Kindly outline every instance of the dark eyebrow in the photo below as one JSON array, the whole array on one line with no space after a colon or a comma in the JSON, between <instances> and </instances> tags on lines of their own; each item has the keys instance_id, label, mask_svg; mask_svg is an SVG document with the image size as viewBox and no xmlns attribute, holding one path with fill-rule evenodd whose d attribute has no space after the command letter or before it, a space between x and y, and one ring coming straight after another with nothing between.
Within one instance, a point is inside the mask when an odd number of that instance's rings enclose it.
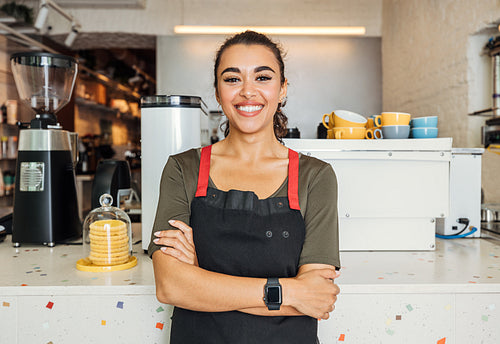
<instances>
[{"instance_id":1,"label":"dark eyebrow","mask_svg":"<svg viewBox=\"0 0 500 344\"><path fill-rule=\"evenodd\" d=\"M254 69L255 74L256 73L267 70L272 72L275 73L275 71L271 68L267 66L259 66ZM222 71L221 75L228 72L240 73L240 69L236 67L228 67Z\"/></svg>"},{"instance_id":2,"label":"dark eyebrow","mask_svg":"<svg viewBox=\"0 0 500 344\"><path fill-rule=\"evenodd\" d=\"M240 69L236 67L230 67L226 68L226 69L222 71L221 75L225 73L230 72L240 73Z\"/></svg>"},{"instance_id":3,"label":"dark eyebrow","mask_svg":"<svg viewBox=\"0 0 500 344\"><path fill-rule=\"evenodd\" d=\"M275 71L271 68L267 66L259 66L261 67L256 67L254 70L255 74L256 73L267 70L272 72L275 73Z\"/></svg>"}]
</instances>

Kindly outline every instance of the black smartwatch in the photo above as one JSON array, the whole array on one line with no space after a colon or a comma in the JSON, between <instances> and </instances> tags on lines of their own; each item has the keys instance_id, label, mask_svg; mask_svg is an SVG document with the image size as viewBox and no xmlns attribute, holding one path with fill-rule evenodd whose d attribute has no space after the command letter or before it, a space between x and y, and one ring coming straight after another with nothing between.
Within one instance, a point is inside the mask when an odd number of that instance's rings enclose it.
<instances>
[{"instance_id":1,"label":"black smartwatch","mask_svg":"<svg viewBox=\"0 0 500 344\"><path fill-rule=\"evenodd\" d=\"M265 286L264 287L264 296L263 300L269 310L279 310L282 303L282 287L279 282L279 278L268 278Z\"/></svg>"}]
</instances>

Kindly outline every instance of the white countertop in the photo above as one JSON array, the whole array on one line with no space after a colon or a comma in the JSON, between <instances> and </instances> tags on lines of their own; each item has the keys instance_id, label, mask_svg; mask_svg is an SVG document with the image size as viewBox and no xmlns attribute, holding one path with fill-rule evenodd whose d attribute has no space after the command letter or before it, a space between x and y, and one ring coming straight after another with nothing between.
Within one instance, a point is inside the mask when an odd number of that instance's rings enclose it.
<instances>
[{"instance_id":1,"label":"white countertop","mask_svg":"<svg viewBox=\"0 0 500 344\"><path fill-rule=\"evenodd\" d=\"M364 252L341 252L342 272L342 279L338 282L344 285L343 292L356 293L469 293L500 292L500 241L492 238L470 238L448 240L436 239L436 251Z\"/></svg>"},{"instance_id":2,"label":"white countertop","mask_svg":"<svg viewBox=\"0 0 500 344\"><path fill-rule=\"evenodd\" d=\"M471 293L500 292L500 241L490 238L475 239L436 240L437 247L435 251L341 252L342 271L338 282L343 293ZM155 294L153 270L151 260L143 251L140 243L134 245L134 254L138 259L138 265L128 270L112 272L83 272L76 269L75 264L78 259L83 258L83 250L81 245L57 245L52 248L41 246L26 245L19 248L12 247L10 234L4 242L0 243L0 295L60 295Z\"/></svg>"},{"instance_id":3,"label":"white countertop","mask_svg":"<svg viewBox=\"0 0 500 344\"><path fill-rule=\"evenodd\" d=\"M143 251L140 243L136 243L133 247L133 253L138 259L137 266L127 270L110 272L85 272L76 269L76 262L85 256L82 244L68 245L57 245L51 248L43 245L23 245L17 249L12 246L11 235L8 235L4 242L0 243L0 294L19 295L61 295L96 294L100 295L121 293L132 294L155 294L153 270L151 259ZM133 242L140 239L140 224L132 223Z\"/></svg>"}]
</instances>

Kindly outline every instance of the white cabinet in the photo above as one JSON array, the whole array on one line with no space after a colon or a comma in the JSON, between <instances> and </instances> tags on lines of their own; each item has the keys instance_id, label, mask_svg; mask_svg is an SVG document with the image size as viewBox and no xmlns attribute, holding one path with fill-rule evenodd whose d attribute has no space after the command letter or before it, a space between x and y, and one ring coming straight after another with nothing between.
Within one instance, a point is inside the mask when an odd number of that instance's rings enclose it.
<instances>
[{"instance_id":1,"label":"white cabinet","mask_svg":"<svg viewBox=\"0 0 500 344\"><path fill-rule=\"evenodd\" d=\"M373 140L335 140L289 139L284 140L287 147L330 163L333 167L337 176L338 184L339 236L341 250L435 250L435 226L436 218L445 218L449 211L449 168L452 144L452 138L437 139Z\"/></svg>"}]
</instances>

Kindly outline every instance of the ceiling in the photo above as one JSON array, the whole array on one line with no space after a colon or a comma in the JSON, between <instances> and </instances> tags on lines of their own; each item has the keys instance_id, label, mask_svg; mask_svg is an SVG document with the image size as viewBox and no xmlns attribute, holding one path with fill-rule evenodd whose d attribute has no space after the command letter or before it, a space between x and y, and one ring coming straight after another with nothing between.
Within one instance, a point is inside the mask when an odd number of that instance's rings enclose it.
<instances>
[{"instance_id":1,"label":"ceiling","mask_svg":"<svg viewBox=\"0 0 500 344\"><path fill-rule=\"evenodd\" d=\"M103 49L123 48L134 49L149 49L156 50L156 36L152 35L142 35L136 34L115 32L111 33L100 32L98 33L87 33L83 32L78 34L74 42L71 47L71 50ZM66 34L62 35L51 35L50 38L54 41L64 46L64 41L66 38Z\"/></svg>"},{"instance_id":2,"label":"ceiling","mask_svg":"<svg viewBox=\"0 0 500 344\"><path fill-rule=\"evenodd\" d=\"M91 33L81 32L77 34L76 38L69 48L64 44L68 34L51 35L47 34L41 35L32 25L34 18L26 17L26 6L20 6L10 8L3 5L0 12L0 22L14 30L25 35L62 54L70 55L78 58L80 63L92 70L105 75L113 80L129 87L142 95L149 95L155 91L156 59L156 36L117 32L105 33L107 32ZM9 43L6 48L8 54L21 51L40 50L40 48L31 46L25 43L20 43L23 39L6 31L0 33L9 39ZM134 4L139 6L144 4L144 0L98 0L103 5L124 5L125 1L130 7ZM68 2L78 2L78 0L72 0Z\"/></svg>"}]
</instances>

